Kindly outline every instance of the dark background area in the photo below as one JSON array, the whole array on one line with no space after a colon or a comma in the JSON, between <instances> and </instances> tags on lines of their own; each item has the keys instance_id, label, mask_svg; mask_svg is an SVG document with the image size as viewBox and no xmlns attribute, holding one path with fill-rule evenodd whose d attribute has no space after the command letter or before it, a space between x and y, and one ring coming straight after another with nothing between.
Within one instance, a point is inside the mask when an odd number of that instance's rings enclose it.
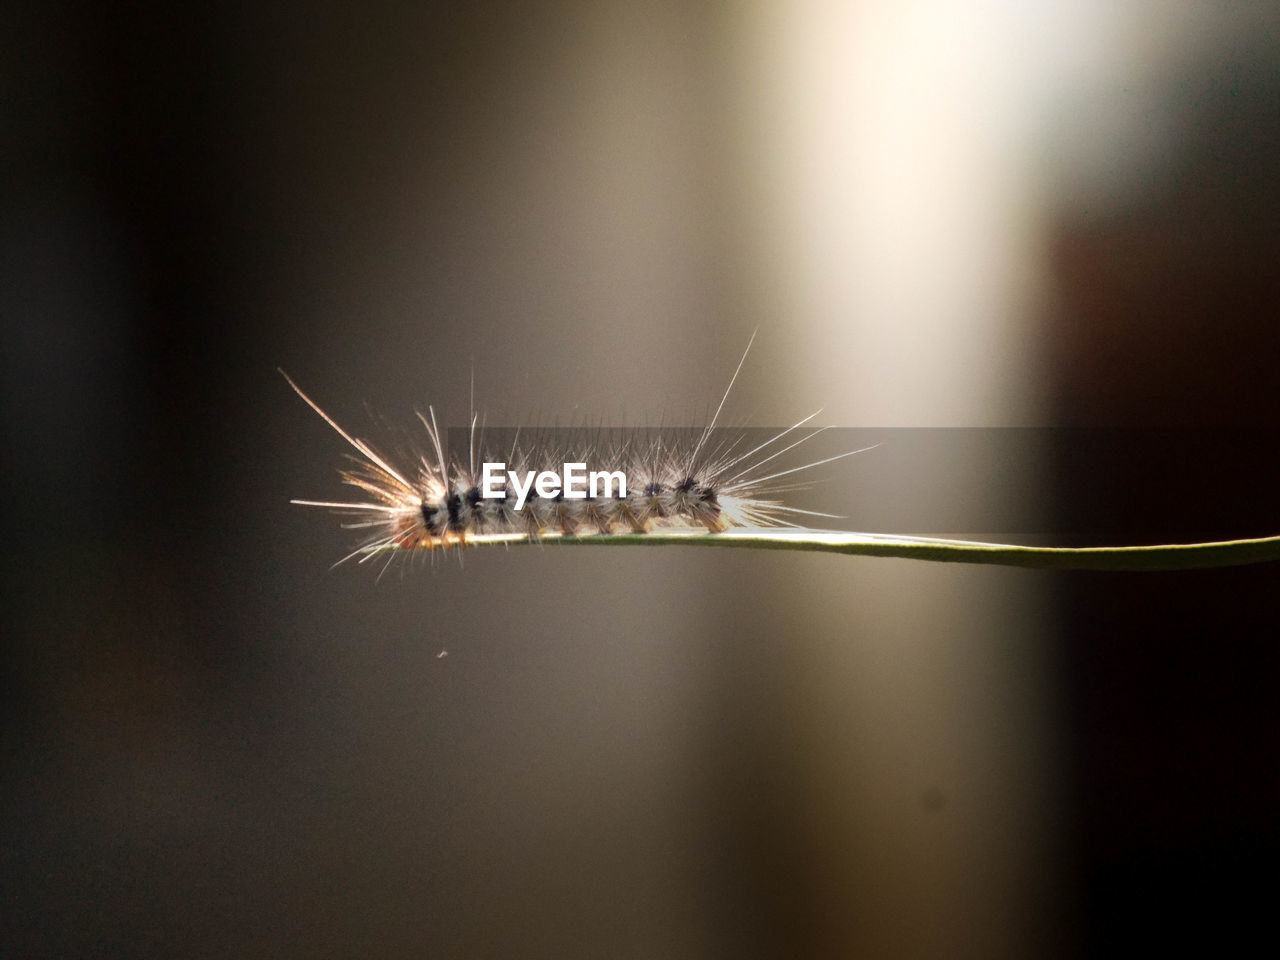
<instances>
[{"instance_id":1,"label":"dark background area","mask_svg":"<svg viewBox=\"0 0 1280 960\"><path fill-rule=\"evenodd\" d=\"M1274 71L1220 54L1208 69L1180 89L1186 118L1167 182L1122 217L1064 218L1051 250L1064 298L1048 332L1059 351L1056 419L1070 424L1202 426L1179 432L1141 431L1174 452L1179 463L1163 462L1149 441L1123 447L1067 434L1055 474L1055 514L1072 530L1098 524L1124 542L1186 541L1242 537L1268 514L1278 450L1267 438L1279 417L1274 364L1280 356L1280 286L1274 266L1280 259L1280 215L1274 173L1280 160L1280 92ZM1280 596L1274 563L1251 569L1198 572L1183 578L1155 574L1131 583L1081 574L1062 578L1057 593L1071 731L1072 826L1082 940L1092 954L1144 949L1154 941L1233 944L1266 934L1265 878L1276 862L1280 833L1268 811L1280 795L1280 717L1276 705ZM1084 446L1092 455L1089 469L1062 469Z\"/></svg>"},{"instance_id":2,"label":"dark background area","mask_svg":"<svg viewBox=\"0 0 1280 960\"><path fill-rule=\"evenodd\" d=\"M0 954L7 956L1100 956L1206 935L1224 949L1271 930L1280 797L1280 615L1275 565L1169 575L1042 574L817 557L689 556L650 551L483 552L381 580L328 565L349 547L330 519L288 508L289 497L332 495L342 446L278 378L282 365L344 423L370 424L361 402L396 420L429 401L461 423L472 370L500 420L601 411L638 421L713 403L752 330L778 321L755 303L741 183L734 181L733 6L670 3L602 16L590 4L212 5L18 4L0 40L0 316L3 320L4 649L0 682ZM1043 427L1061 427L1033 503L1047 530L1078 541L1153 542L1274 534L1277 411L1280 287L1280 46L1272 13L1253 7L1238 42L1217 44L1160 90L1174 124L1162 165L1119 202L1065 189L1042 205L1039 261L1053 293L1037 325ZM740 387L765 423L808 411L810 396L779 396L765 351L763 381ZM1000 596L995 614L968 597Z\"/></svg>"}]
</instances>

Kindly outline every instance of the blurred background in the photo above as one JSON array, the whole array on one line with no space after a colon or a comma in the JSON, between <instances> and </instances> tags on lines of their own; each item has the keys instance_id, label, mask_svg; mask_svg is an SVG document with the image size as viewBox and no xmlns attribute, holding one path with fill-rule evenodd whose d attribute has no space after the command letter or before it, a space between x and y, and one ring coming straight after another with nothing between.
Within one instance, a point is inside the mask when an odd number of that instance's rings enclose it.
<instances>
[{"instance_id":1,"label":"blurred background","mask_svg":"<svg viewBox=\"0 0 1280 960\"><path fill-rule=\"evenodd\" d=\"M1275 566L1161 575L1058 574L819 556L664 550L488 550L399 576L332 564L351 544L332 518L286 501L335 496L344 445L282 382L281 366L354 433L373 438L429 402L453 425L465 421L470 383L494 422L702 423L754 329L761 331L733 396L734 417L782 425L824 404L827 422L865 428L1044 428L1014 461L902 467L890 445L841 464L812 502L874 529L874 505L909 503L895 532L980 535L1049 532L1060 542L1156 542L1275 534L1280 287L1280 14L1274 4L1175 2L844 2L95 4L57 1L11 8L0 44L0 364L5 542L0 719L0 953L6 956L875 957L1099 956L1203 934L1223 945L1271 928L1280 792ZM991 502L1012 505L1020 530L992 529Z\"/></svg>"}]
</instances>

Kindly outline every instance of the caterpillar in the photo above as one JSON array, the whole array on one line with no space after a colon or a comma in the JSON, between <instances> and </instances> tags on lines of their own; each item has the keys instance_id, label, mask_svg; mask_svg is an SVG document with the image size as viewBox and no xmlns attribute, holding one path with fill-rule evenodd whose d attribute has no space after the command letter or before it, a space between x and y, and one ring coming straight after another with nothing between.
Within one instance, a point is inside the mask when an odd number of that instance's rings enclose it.
<instances>
[{"instance_id":1,"label":"caterpillar","mask_svg":"<svg viewBox=\"0 0 1280 960\"><path fill-rule=\"evenodd\" d=\"M557 439L554 431L521 435L520 429L500 451L492 434L488 438L473 409L466 433L467 458L451 458L432 406L416 414L427 444L397 465L367 442L344 429L281 370L290 387L357 453L339 476L366 498L343 501L296 499L291 503L335 511L347 520L342 526L362 532L364 539L337 564L357 558L361 563L388 552L388 564L402 551L429 550L524 538L608 536L678 530L714 535L732 529L801 525L790 518L835 516L788 506L776 496L799 485L787 478L871 448L852 450L798 466L777 469L779 458L828 428L808 426L822 411L813 413L751 445L748 431L717 431L717 423L751 346L749 342L707 427L696 430L595 431L585 438ZM591 472L592 487L576 490L570 482L571 470L595 463L606 469ZM558 488L547 482L546 464L564 461L564 481ZM495 487L499 465L511 484ZM598 476L623 482L595 483Z\"/></svg>"}]
</instances>

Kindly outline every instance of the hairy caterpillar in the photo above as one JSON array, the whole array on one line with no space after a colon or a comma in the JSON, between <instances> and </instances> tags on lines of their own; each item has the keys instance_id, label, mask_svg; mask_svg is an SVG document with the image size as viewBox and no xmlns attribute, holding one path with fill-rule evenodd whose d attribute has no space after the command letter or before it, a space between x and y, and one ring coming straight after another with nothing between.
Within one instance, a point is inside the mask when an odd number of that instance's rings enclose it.
<instances>
[{"instance_id":1,"label":"hairy caterpillar","mask_svg":"<svg viewBox=\"0 0 1280 960\"><path fill-rule=\"evenodd\" d=\"M352 466L339 472L344 482L362 492L367 499L355 501L292 500L294 504L326 508L347 516L345 527L366 532L364 541L338 563L357 557L363 562L382 553L426 549L524 538L602 536L676 530L703 531L710 535L733 529L797 525L788 516L834 516L787 506L774 497L796 485L780 480L863 451L857 450L779 470L777 459L827 428L806 428L820 410L752 445L743 431L719 437L715 426L746 358L745 351L708 426L698 431L595 431L591 438L554 442L536 434L522 443L518 429L506 448L495 450L473 411L466 435L467 459L450 459L433 408L417 415L429 443L405 465L395 465L367 442L347 432L281 370L296 393L357 452ZM532 489L532 478L548 464L562 462L568 467L593 461L630 478L626 491L615 489L602 495ZM517 490L495 495L481 481L488 476L479 464L511 466ZM518 476L528 476L524 490L519 489Z\"/></svg>"}]
</instances>

